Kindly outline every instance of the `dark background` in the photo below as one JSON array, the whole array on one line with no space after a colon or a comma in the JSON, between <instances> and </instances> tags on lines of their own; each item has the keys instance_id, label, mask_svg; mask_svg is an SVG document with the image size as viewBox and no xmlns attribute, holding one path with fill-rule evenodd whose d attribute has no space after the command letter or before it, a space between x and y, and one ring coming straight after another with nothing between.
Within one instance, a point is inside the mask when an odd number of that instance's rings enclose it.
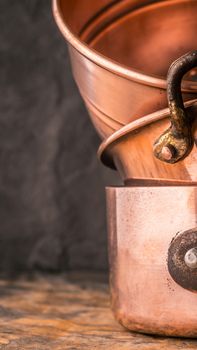
<instances>
[{"instance_id":1,"label":"dark background","mask_svg":"<svg viewBox=\"0 0 197 350\"><path fill-rule=\"evenodd\" d=\"M73 270L107 270L107 242L104 185L116 183L116 175L99 164L95 153L100 141L90 122L86 111L73 80L65 42L57 28L52 15L50 0L0 0L0 66L1 88L0 111L0 273L16 274L28 270L40 270L50 272Z\"/></svg>"}]
</instances>

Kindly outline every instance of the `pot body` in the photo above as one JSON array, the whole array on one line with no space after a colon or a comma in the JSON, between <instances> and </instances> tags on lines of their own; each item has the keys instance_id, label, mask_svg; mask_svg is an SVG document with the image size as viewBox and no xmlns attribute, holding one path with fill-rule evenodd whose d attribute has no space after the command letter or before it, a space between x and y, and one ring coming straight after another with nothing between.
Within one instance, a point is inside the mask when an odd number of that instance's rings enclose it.
<instances>
[{"instance_id":1,"label":"pot body","mask_svg":"<svg viewBox=\"0 0 197 350\"><path fill-rule=\"evenodd\" d=\"M189 230L196 227L197 209L196 203L197 193L197 187L192 186L166 187L135 187L107 188L107 201L109 236L110 274L112 306L115 316L120 323L127 328L134 331L171 336L192 337L197 337L197 293L186 289L174 281L168 270L168 253L172 241L180 231Z\"/></svg>"},{"instance_id":2,"label":"pot body","mask_svg":"<svg viewBox=\"0 0 197 350\"><path fill-rule=\"evenodd\" d=\"M53 8L56 21L62 33L68 42L74 76L93 122L100 136L104 139L126 124L137 119L161 109L167 107L166 88L165 77L170 64L173 60L189 50L195 49L197 45L196 31L197 27L196 17L197 11L197 2L193 0L169 0L161 1L145 0L141 1L133 0L118 1L114 0L77 0L73 2L66 0L53 0ZM196 74L194 74L183 83L183 100L191 99L197 91Z\"/></svg>"}]
</instances>

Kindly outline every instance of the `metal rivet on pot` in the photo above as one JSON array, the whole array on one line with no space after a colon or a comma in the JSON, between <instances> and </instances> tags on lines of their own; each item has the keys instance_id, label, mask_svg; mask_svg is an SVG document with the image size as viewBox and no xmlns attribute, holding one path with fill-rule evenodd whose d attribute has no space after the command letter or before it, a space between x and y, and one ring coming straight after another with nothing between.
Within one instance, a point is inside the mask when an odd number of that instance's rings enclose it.
<instances>
[{"instance_id":1,"label":"metal rivet on pot","mask_svg":"<svg viewBox=\"0 0 197 350\"><path fill-rule=\"evenodd\" d=\"M176 150L174 146L170 144L167 144L165 147L164 145L161 151L161 155L164 160L168 161L172 160L175 156L176 154Z\"/></svg>"},{"instance_id":2,"label":"metal rivet on pot","mask_svg":"<svg viewBox=\"0 0 197 350\"><path fill-rule=\"evenodd\" d=\"M164 158L166 160L171 160L173 156L172 152L168 146L164 146L162 149L161 154L162 154L162 158Z\"/></svg>"},{"instance_id":3,"label":"metal rivet on pot","mask_svg":"<svg viewBox=\"0 0 197 350\"><path fill-rule=\"evenodd\" d=\"M196 269L197 267L197 248L193 248L189 250L188 250L186 254L185 255L184 259L185 263L188 267L192 269Z\"/></svg>"}]
</instances>

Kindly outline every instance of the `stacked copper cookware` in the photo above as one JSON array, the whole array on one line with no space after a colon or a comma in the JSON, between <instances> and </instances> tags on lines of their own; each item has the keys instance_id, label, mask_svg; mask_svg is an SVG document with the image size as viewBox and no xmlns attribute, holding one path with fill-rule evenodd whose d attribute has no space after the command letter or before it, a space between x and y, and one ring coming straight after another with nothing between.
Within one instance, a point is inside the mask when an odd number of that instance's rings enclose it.
<instances>
[{"instance_id":1,"label":"stacked copper cookware","mask_svg":"<svg viewBox=\"0 0 197 350\"><path fill-rule=\"evenodd\" d=\"M122 325L134 331L172 336L197 337L197 146L197 122L195 118L197 114L197 0L53 0L53 11L57 24L68 43L74 76L93 123L102 140L98 153L101 160L104 164L118 171L124 183L122 187L106 188L109 240L110 276L112 307L116 317Z\"/></svg>"}]
</instances>

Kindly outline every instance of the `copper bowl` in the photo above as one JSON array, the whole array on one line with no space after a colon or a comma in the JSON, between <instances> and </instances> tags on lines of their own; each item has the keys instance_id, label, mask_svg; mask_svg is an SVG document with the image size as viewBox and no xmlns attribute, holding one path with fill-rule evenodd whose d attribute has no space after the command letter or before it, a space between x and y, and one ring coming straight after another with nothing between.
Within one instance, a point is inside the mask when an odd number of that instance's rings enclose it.
<instances>
[{"instance_id":1,"label":"copper bowl","mask_svg":"<svg viewBox=\"0 0 197 350\"><path fill-rule=\"evenodd\" d=\"M197 23L196 19L197 11L197 0L173 0L169 1L137 0L126 0L122 1L116 0L77 0L73 1L65 0L53 0L53 11L57 24L68 43L74 76L91 118L100 136L104 139L126 124L161 109L167 107L166 90L166 73L171 62L184 53L197 47ZM183 83L184 101L193 98L193 93L197 93L196 75L194 71Z\"/></svg>"},{"instance_id":2,"label":"copper bowl","mask_svg":"<svg viewBox=\"0 0 197 350\"><path fill-rule=\"evenodd\" d=\"M192 131L194 138L194 146L188 156L174 164L170 164L162 162L155 157L153 151L153 144L154 142L162 132L170 126L169 115L169 109L166 108L132 122L117 131L101 144L98 153L100 159L105 165L113 169L117 169L122 179L127 186L136 179L143 180L165 180L179 183L186 183L197 182L197 174L196 170L197 158L197 151L196 147L197 143L197 121L193 124ZM185 104L188 115L192 116L197 114L197 100L185 102Z\"/></svg>"}]
</instances>

